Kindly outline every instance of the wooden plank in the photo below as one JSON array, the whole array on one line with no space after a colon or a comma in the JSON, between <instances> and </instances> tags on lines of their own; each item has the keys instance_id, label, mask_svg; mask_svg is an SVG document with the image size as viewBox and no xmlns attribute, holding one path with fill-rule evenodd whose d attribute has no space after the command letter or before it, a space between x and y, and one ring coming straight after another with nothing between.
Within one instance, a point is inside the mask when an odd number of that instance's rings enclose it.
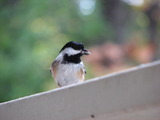
<instances>
[{"instance_id":1,"label":"wooden plank","mask_svg":"<svg viewBox=\"0 0 160 120\"><path fill-rule=\"evenodd\" d=\"M116 111L120 111L126 109L154 104L160 102L160 61L155 62L143 65L124 71L97 78L90 80L84 82L79 84L68 86L69 87L60 88L46 92L37 94L19 99L3 103L0 104L0 120L78 120L86 118L90 118L111 113Z\"/></svg>"}]
</instances>

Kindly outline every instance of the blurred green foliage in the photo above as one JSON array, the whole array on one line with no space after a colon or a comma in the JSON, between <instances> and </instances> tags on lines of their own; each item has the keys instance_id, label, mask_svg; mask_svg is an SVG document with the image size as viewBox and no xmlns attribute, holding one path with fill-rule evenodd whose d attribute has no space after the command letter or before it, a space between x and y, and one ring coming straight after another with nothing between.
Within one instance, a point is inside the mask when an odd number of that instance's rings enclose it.
<instances>
[{"instance_id":1,"label":"blurred green foliage","mask_svg":"<svg viewBox=\"0 0 160 120\"><path fill-rule=\"evenodd\" d=\"M64 0L60 1L54 0L13 0L2 0L0 7L0 71L0 102L2 102L20 97L47 90L55 88L54 82L49 72L50 65L54 59L57 55L59 51L64 44L69 41L75 41L82 42L87 45L93 40L97 37L104 34L107 30L103 27L104 23L99 14L98 6L95 11L95 14L88 16L84 16L79 12L77 2L73 0L68 1Z\"/></svg>"}]
</instances>

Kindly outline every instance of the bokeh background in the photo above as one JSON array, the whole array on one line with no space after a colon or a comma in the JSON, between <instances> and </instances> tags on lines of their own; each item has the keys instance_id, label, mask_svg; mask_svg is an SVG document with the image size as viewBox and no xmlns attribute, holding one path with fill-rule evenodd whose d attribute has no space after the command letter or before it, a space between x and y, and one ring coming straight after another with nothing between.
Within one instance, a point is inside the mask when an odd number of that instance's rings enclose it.
<instances>
[{"instance_id":1,"label":"bokeh background","mask_svg":"<svg viewBox=\"0 0 160 120\"><path fill-rule=\"evenodd\" d=\"M87 71L86 79L88 79L100 76L132 67L143 63L147 63L156 60L160 59L160 40L160 4L159 0L1 0L0 3L0 102L6 101L33 94L53 89L57 87L49 71L50 66L52 62L58 54L59 51L66 42L75 41L83 43L92 53L92 55L84 57L83 58Z\"/></svg>"}]
</instances>

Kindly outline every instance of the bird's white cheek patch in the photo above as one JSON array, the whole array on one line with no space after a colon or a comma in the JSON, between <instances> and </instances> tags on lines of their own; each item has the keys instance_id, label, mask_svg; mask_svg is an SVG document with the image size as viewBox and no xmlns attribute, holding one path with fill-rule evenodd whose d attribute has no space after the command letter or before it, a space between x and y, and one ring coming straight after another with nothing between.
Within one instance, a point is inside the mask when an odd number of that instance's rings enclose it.
<instances>
[{"instance_id":1,"label":"bird's white cheek patch","mask_svg":"<svg viewBox=\"0 0 160 120\"><path fill-rule=\"evenodd\" d=\"M73 55L77 54L81 52L80 50L75 50L72 48L67 48L65 49L64 49L63 53L67 53L69 55Z\"/></svg>"}]
</instances>

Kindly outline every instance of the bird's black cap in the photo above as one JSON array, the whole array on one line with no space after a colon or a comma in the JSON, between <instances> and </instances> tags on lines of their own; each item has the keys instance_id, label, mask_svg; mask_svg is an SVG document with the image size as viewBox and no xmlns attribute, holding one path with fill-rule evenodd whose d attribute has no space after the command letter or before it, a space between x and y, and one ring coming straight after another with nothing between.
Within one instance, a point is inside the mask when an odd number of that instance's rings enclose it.
<instances>
[{"instance_id":1,"label":"bird's black cap","mask_svg":"<svg viewBox=\"0 0 160 120\"><path fill-rule=\"evenodd\" d=\"M71 42L66 43L63 48L62 48L60 52L66 48L69 48L70 47L76 50L84 50L84 45L81 43L73 41L69 41Z\"/></svg>"}]
</instances>

